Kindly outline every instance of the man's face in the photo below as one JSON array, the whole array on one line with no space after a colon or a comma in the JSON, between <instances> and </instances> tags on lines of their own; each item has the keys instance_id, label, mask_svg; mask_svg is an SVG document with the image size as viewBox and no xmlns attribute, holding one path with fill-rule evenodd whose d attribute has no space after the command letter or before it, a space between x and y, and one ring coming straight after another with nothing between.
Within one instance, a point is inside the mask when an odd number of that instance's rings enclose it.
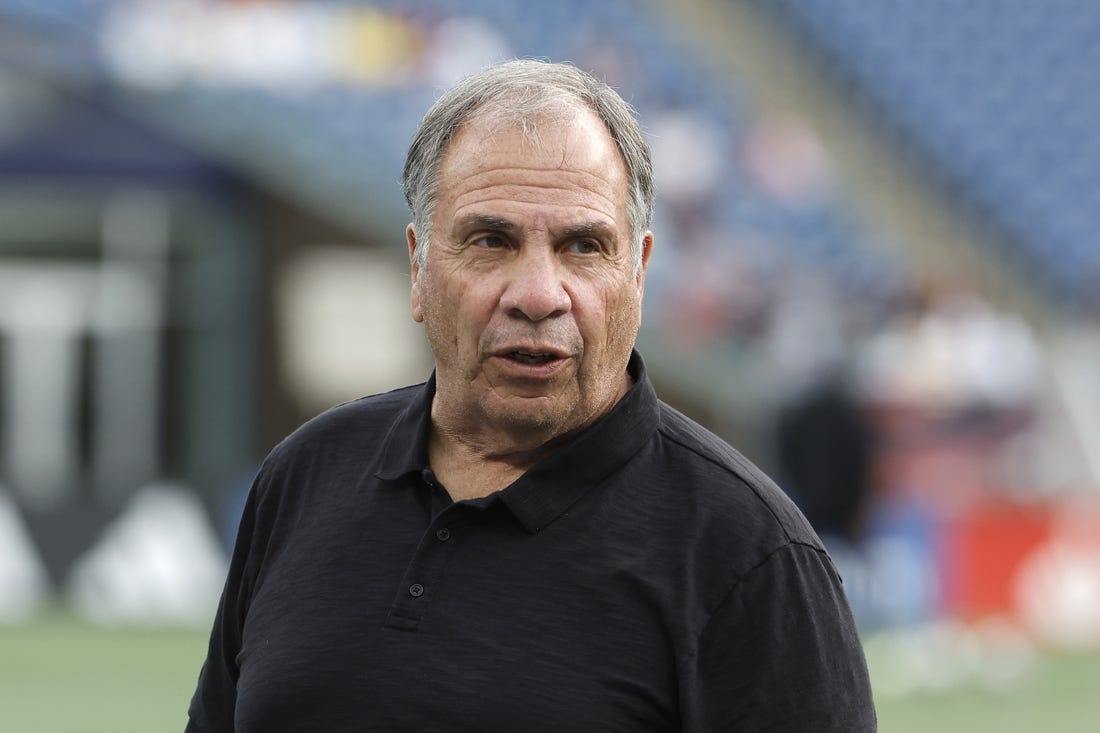
<instances>
[{"instance_id":1,"label":"man's face","mask_svg":"<svg viewBox=\"0 0 1100 733\"><path fill-rule=\"evenodd\" d=\"M545 440L578 430L609 410L630 385L625 368L639 327L645 268L653 237L646 233L641 271L633 272L627 211L627 177L621 155L602 122L589 110L541 121L537 144L512 125L493 118L474 120L463 127L451 142L439 172L438 195L425 267L413 262L412 306L415 319L424 323L436 363L437 391L432 413L451 428L472 433L501 431L520 440ZM408 228L410 254L415 244L415 232Z\"/></svg>"}]
</instances>

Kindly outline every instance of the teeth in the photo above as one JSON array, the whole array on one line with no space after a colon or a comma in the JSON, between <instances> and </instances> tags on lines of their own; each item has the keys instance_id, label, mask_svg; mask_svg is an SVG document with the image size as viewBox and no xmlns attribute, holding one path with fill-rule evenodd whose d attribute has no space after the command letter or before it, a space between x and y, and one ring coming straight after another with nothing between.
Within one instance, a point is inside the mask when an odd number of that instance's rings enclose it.
<instances>
[{"instance_id":1,"label":"teeth","mask_svg":"<svg viewBox=\"0 0 1100 733\"><path fill-rule=\"evenodd\" d=\"M547 354L532 354L518 351L509 353L509 357L515 360L530 364L539 363L543 363L550 360L552 357Z\"/></svg>"}]
</instances>

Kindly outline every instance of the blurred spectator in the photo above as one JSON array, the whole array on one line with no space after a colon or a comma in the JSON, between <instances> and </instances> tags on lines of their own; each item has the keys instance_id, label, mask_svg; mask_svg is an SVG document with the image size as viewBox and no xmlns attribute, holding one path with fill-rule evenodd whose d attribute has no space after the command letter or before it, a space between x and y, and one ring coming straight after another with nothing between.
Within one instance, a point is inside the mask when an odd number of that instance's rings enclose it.
<instances>
[{"instance_id":1,"label":"blurred spectator","mask_svg":"<svg viewBox=\"0 0 1100 733\"><path fill-rule=\"evenodd\" d=\"M937 415L957 421L969 418L994 418L1011 413L1030 410L1036 392L1040 365L1040 353L1033 336L1022 319L995 309L974 292L948 282L929 282L918 296L913 309L904 313L888 328L869 343L863 373L870 398L878 402L905 403L930 415Z\"/></svg>"},{"instance_id":2,"label":"blurred spectator","mask_svg":"<svg viewBox=\"0 0 1100 733\"><path fill-rule=\"evenodd\" d=\"M713 201L723 181L724 165L722 152L725 132L695 109L681 107L664 111L656 115L650 126L650 136L655 174L663 183L661 190L662 200L673 211L665 211L666 215L679 216L684 209L692 211Z\"/></svg>"},{"instance_id":3,"label":"blurred spectator","mask_svg":"<svg viewBox=\"0 0 1100 733\"><path fill-rule=\"evenodd\" d=\"M768 336L768 347L781 398L776 419L775 440L776 461L783 486L794 497L811 523L828 543L830 537L855 543L859 537L860 516L870 492L870 471L873 447L873 433L851 384L847 355L848 349L841 316L834 297L823 281L802 272L790 275L791 294L776 303Z\"/></svg>"},{"instance_id":4,"label":"blurred spectator","mask_svg":"<svg viewBox=\"0 0 1100 733\"><path fill-rule=\"evenodd\" d=\"M834 537L856 543L860 537L862 520L870 493L870 472L874 443L872 430L846 381L838 374L825 375L801 391L779 410L776 432L776 450L781 479L811 523L827 543Z\"/></svg>"},{"instance_id":5,"label":"blurred spectator","mask_svg":"<svg viewBox=\"0 0 1100 733\"><path fill-rule=\"evenodd\" d=\"M859 359L861 390L884 437L885 451L881 470L890 490L907 492L924 502L946 508L964 505L998 486L998 467L1016 443L1011 440L1034 422L1042 359L1035 338L1022 319L994 308L976 293L950 280L930 280L886 328L869 340Z\"/></svg>"},{"instance_id":6,"label":"blurred spectator","mask_svg":"<svg viewBox=\"0 0 1100 733\"><path fill-rule=\"evenodd\" d=\"M746 140L744 152L744 163L750 182L758 189L790 208L799 208L813 206L827 199L835 190L832 162L826 150L814 132L797 119L764 119L751 130Z\"/></svg>"}]
</instances>

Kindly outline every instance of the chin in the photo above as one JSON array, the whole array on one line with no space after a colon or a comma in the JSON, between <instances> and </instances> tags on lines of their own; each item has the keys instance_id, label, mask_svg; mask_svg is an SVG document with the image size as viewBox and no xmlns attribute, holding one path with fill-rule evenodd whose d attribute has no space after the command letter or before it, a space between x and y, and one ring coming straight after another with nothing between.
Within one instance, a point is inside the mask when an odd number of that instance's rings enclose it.
<instances>
[{"instance_id":1,"label":"chin","mask_svg":"<svg viewBox=\"0 0 1100 733\"><path fill-rule=\"evenodd\" d=\"M562 419L558 412L544 409L539 409L534 406L530 409L505 409L493 411L492 416L497 423L513 430L548 430L562 423Z\"/></svg>"},{"instance_id":2,"label":"chin","mask_svg":"<svg viewBox=\"0 0 1100 733\"><path fill-rule=\"evenodd\" d=\"M493 406L487 412L493 421L511 431L524 432L549 433L548 438L556 437L556 434L570 431L569 418L572 411L563 407L552 396L542 398L521 398L524 404L515 404L515 400L508 400L506 404Z\"/></svg>"}]
</instances>

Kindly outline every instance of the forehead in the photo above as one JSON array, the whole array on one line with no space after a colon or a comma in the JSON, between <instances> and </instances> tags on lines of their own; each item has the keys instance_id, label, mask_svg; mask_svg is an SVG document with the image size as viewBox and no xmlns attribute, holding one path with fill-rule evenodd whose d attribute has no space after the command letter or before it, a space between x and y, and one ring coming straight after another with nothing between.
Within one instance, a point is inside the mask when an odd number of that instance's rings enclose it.
<instances>
[{"instance_id":1,"label":"forehead","mask_svg":"<svg viewBox=\"0 0 1100 733\"><path fill-rule=\"evenodd\" d=\"M571 109L564 113L545 114L523 122L493 114L471 120L461 127L449 145L439 170L437 215L452 217L478 209L505 208L527 213L562 214L583 209L590 215L595 214L626 230L627 175L622 155L603 122L589 109Z\"/></svg>"}]
</instances>

